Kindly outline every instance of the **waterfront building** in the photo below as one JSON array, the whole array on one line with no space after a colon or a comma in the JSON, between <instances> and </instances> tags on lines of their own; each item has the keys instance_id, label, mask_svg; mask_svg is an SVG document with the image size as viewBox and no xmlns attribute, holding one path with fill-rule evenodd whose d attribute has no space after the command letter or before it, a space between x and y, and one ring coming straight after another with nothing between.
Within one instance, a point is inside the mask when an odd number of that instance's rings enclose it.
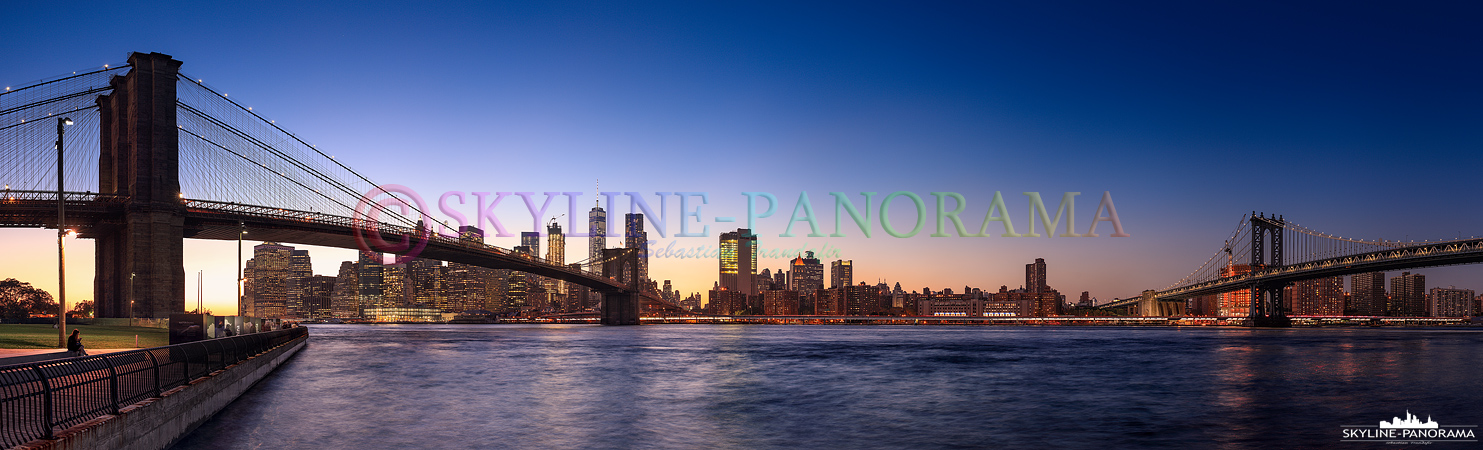
<instances>
[{"instance_id":1,"label":"waterfront building","mask_svg":"<svg viewBox=\"0 0 1483 450\"><path fill-rule=\"evenodd\" d=\"M1385 285L1384 272L1370 272L1351 275L1350 283L1350 305L1348 313L1363 316L1382 316L1387 315L1387 308L1388 300Z\"/></svg>"},{"instance_id":2,"label":"waterfront building","mask_svg":"<svg viewBox=\"0 0 1483 450\"><path fill-rule=\"evenodd\" d=\"M320 319L334 317L332 307L332 298L336 287L337 277L318 275L312 275L301 280L301 286L302 296L301 303L303 310L301 317L311 319Z\"/></svg>"},{"instance_id":3,"label":"waterfront building","mask_svg":"<svg viewBox=\"0 0 1483 450\"><path fill-rule=\"evenodd\" d=\"M797 291L787 290L767 290L762 292L763 302L763 315L794 315L799 313L799 296Z\"/></svg>"},{"instance_id":4,"label":"waterfront building","mask_svg":"<svg viewBox=\"0 0 1483 450\"><path fill-rule=\"evenodd\" d=\"M1294 315L1322 315L1335 316L1344 314L1344 304L1343 277L1330 277L1298 281L1287 287L1284 297L1289 306L1290 313Z\"/></svg>"},{"instance_id":5,"label":"waterfront building","mask_svg":"<svg viewBox=\"0 0 1483 450\"><path fill-rule=\"evenodd\" d=\"M940 294L930 295L925 298L919 299L917 303L917 314L924 316L951 317L978 317L982 315L984 308L982 300L970 298L964 295Z\"/></svg>"},{"instance_id":6,"label":"waterfront building","mask_svg":"<svg viewBox=\"0 0 1483 450\"><path fill-rule=\"evenodd\" d=\"M730 315L739 315L753 313L750 309L748 304L749 296L743 292L730 290L724 287L718 286L709 291L709 299L706 307L706 311L711 314Z\"/></svg>"},{"instance_id":7,"label":"waterfront building","mask_svg":"<svg viewBox=\"0 0 1483 450\"><path fill-rule=\"evenodd\" d=\"M445 315L443 311L437 308L368 308L363 311L363 316L376 322L392 322L396 323L411 322L427 322L432 323L443 322Z\"/></svg>"},{"instance_id":8,"label":"waterfront building","mask_svg":"<svg viewBox=\"0 0 1483 450\"><path fill-rule=\"evenodd\" d=\"M1466 289L1458 289L1454 287L1445 288L1432 288L1428 296L1428 316L1435 317L1467 317L1478 313L1473 308L1474 291Z\"/></svg>"},{"instance_id":9,"label":"waterfront building","mask_svg":"<svg viewBox=\"0 0 1483 450\"><path fill-rule=\"evenodd\" d=\"M1404 317L1418 317L1425 316L1427 312L1425 293L1425 275L1403 272L1402 275L1390 278L1390 302L1387 308L1391 316Z\"/></svg>"},{"instance_id":10,"label":"waterfront building","mask_svg":"<svg viewBox=\"0 0 1483 450\"><path fill-rule=\"evenodd\" d=\"M1251 304L1251 291L1247 288L1218 294L1219 316L1226 317L1243 317L1250 316ZM1245 264L1232 264L1221 268L1221 277L1225 278L1243 275L1251 272L1250 266Z\"/></svg>"},{"instance_id":11,"label":"waterfront building","mask_svg":"<svg viewBox=\"0 0 1483 450\"><path fill-rule=\"evenodd\" d=\"M382 279L383 283L382 300L374 307L381 308L407 307L413 301L412 294L412 284L408 274L408 268L406 264L385 264L382 268Z\"/></svg>"},{"instance_id":12,"label":"waterfront building","mask_svg":"<svg viewBox=\"0 0 1483 450\"><path fill-rule=\"evenodd\" d=\"M845 300L844 310L844 314L853 316L874 314L882 311L880 294L876 288L861 282L861 284L843 287Z\"/></svg>"},{"instance_id":13,"label":"waterfront building","mask_svg":"<svg viewBox=\"0 0 1483 450\"><path fill-rule=\"evenodd\" d=\"M825 289L819 288L817 289L812 289L812 302L813 310L815 315L844 315L847 301L846 294L847 288L839 288Z\"/></svg>"}]
</instances>

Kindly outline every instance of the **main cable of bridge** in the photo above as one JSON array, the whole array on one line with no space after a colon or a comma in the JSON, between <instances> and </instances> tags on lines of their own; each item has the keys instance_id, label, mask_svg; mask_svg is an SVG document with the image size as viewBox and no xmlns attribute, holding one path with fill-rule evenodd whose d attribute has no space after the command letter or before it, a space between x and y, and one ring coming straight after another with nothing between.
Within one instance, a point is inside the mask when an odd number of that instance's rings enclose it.
<instances>
[{"instance_id":1,"label":"main cable of bridge","mask_svg":"<svg viewBox=\"0 0 1483 450\"><path fill-rule=\"evenodd\" d=\"M378 184L331 156L318 149L316 145L308 143L294 133L289 132L276 124L276 121L267 119L249 107L245 106L207 85L199 79L186 78L192 84L212 94L212 96L233 106L240 112L250 115L258 121L259 125L265 125L290 138L329 162L340 168L383 194L392 195ZM315 176L348 194L358 198L363 194L355 190L339 180L316 171L312 171ZM420 209L415 205L407 204L408 208L416 212L419 217L433 217ZM383 213L401 217L397 214L391 214L390 210L376 202L369 202L372 207L381 208ZM292 158L270 149L286 160L292 160ZM302 162L290 161L297 165L304 166ZM237 132L242 132L233 128Z\"/></svg>"}]
</instances>

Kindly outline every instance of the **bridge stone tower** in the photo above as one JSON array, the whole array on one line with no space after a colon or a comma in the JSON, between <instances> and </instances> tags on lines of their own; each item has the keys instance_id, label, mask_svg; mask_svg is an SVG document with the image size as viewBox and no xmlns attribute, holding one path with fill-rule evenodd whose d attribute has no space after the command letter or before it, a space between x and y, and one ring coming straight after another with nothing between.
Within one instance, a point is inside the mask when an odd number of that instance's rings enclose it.
<instances>
[{"instance_id":1,"label":"bridge stone tower","mask_svg":"<svg viewBox=\"0 0 1483 450\"><path fill-rule=\"evenodd\" d=\"M634 248L603 249L603 276L619 280L628 286L625 290L617 292L603 292L602 297L600 322L604 325L640 325L639 311L640 307L640 291L638 257L638 249Z\"/></svg>"},{"instance_id":2,"label":"bridge stone tower","mask_svg":"<svg viewBox=\"0 0 1483 450\"><path fill-rule=\"evenodd\" d=\"M1280 216L1270 218L1253 213L1250 220L1251 234L1251 254L1250 267L1253 272L1283 267L1284 263L1284 249L1283 234L1285 227L1285 220ZM1249 325L1260 327L1286 327L1291 325L1291 320L1286 316L1283 299L1284 291L1288 283L1284 282L1255 283L1251 288ZM1267 256L1266 245L1270 238L1270 260Z\"/></svg>"},{"instance_id":3,"label":"bridge stone tower","mask_svg":"<svg viewBox=\"0 0 1483 450\"><path fill-rule=\"evenodd\" d=\"M180 190L176 87L182 62L160 53L132 53L127 60L132 66L128 74L111 78L112 94L97 97L100 114L99 192L127 196L123 217L95 227L96 255L94 300L98 317L130 317L130 298L134 300L133 317L166 318L171 313L184 311L185 280L183 264L184 213Z\"/></svg>"}]
</instances>

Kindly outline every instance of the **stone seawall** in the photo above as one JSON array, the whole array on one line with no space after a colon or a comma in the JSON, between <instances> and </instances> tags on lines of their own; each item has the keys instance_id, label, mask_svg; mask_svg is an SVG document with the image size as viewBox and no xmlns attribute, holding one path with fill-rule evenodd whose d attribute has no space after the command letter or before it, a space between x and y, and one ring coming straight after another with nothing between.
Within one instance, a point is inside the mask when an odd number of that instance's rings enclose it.
<instances>
[{"instance_id":1,"label":"stone seawall","mask_svg":"<svg viewBox=\"0 0 1483 450\"><path fill-rule=\"evenodd\" d=\"M53 440L36 440L14 449L80 450L85 449L154 450L167 448L210 418L280 366L307 344L306 336L259 355L192 381L188 384L162 393L161 397L148 399L121 409L118 415L105 415L63 431Z\"/></svg>"}]
</instances>

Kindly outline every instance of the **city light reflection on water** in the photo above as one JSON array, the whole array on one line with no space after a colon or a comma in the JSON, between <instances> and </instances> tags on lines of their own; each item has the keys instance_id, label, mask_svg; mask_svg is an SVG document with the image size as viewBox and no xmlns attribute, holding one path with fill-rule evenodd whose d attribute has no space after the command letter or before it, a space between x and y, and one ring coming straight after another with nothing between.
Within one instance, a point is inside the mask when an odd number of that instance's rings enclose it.
<instances>
[{"instance_id":1,"label":"city light reflection on water","mask_svg":"<svg viewBox=\"0 0 1483 450\"><path fill-rule=\"evenodd\" d=\"M575 325L314 325L309 347L179 444L175 448L800 448L972 448L993 446L1071 448L1246 448L1339 445L1339 425L1372 423L1408 411L1429 415L1448 425L1483 423L1483 378L1476 375L1483 352L1483 333L1436 329L1309 329L1259 330L1223 328L678 325L611 327Z\"/></svg>"}]
</instances>

